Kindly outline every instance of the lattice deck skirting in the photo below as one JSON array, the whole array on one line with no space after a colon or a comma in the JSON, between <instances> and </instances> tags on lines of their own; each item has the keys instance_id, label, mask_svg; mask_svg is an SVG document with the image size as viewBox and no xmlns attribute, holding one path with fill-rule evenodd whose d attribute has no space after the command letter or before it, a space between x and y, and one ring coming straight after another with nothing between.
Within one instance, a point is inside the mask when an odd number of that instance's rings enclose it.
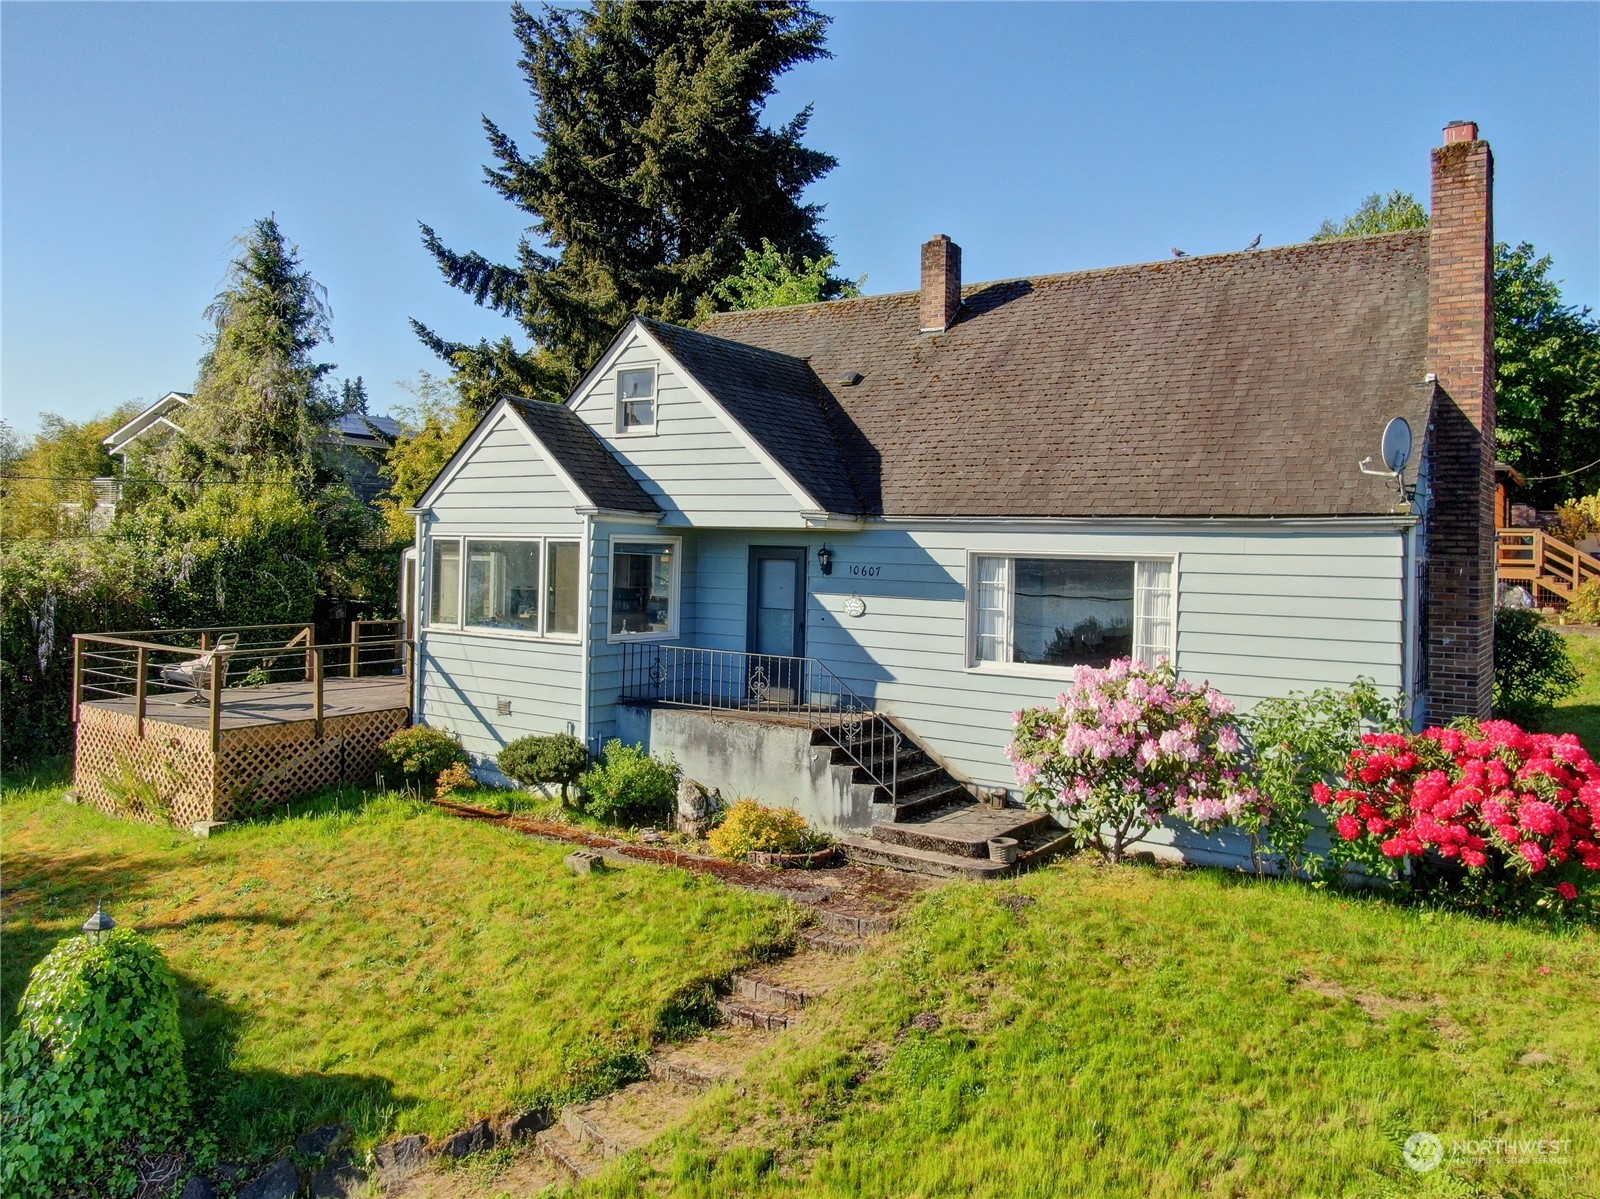
<instances>
[{"instance_id":1,"label":"lattice deck skirting","mask_svg":"<svg viewBox=\"0 0 1600 1199\"><path fill-rule=\"evenodd\" d=\"M369 783L376 773L380 743L410 722L408 709L394 708L325 717L320 739L313 720L221 727L215 754L207 728L147 717L142 739L134 714L88 702L80 707L73 783L79 799L109 813L186 827L196 822L234 820L338 782Z\"/></svg>"}]
</instances>

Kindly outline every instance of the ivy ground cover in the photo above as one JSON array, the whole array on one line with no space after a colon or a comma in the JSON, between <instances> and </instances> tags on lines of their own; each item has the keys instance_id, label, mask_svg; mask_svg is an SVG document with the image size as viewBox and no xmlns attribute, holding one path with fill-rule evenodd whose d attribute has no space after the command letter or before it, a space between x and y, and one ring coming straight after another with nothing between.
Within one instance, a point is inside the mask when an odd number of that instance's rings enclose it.
<instances>
[{"instance_id":1,"label":"ivy ground cover","mask_svg":"<svg viewBox=\"0 0 1600 1199\"><path fill-rule=\"evenodd\" d=\"M831 994L746 1074L746 1091L710 1095L689 1127L593 1190L608 1195L873 1197L930 1196L1564 1196L1600 1192L1600 938L1591 932L1558 934L1212 871L1098 867L1080 857L1005 884L952 884L929 897L862 967L855 988ZM1447 1157L1431 1172L1410 1169L1402 1147L1418 1131L1439 1136ZM1556 1142L1539 1160L1515 1161L1493 1141Z\"/></svg>"},{"instance_id":2,"label":"ivy ground cover","mask_svg":"<svg viewBox=\"0 0 1600 1199\"><path fill-rule=\"evenodd\" d=\"M651 1039L710 1003L706 983L788 936L791 918L785 905L682 872L643 866L576 878L561 863L570 848L516 837L402 798L349 792L295 807L286 818L238 826L210 840L122 821L62 803L60 787L8 787L3 803L4 953L0 960L0 1012L9 1028L32 966L81 924L100 898L119 923L143 930L162 948L177 974L194 1110L225 1153L268 1152L319 1123L352 1122L359 1144L402 1132L448 1133L478 1118L606 1089L633 1069Z\"/></svg>"}]
</instances>

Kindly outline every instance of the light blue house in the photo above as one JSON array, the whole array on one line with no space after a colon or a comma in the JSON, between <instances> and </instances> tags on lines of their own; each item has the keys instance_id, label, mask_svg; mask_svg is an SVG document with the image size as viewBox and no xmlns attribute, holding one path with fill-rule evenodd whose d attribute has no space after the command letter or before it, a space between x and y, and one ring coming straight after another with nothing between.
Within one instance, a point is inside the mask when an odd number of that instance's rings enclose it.
<instances>
[{"instance_id":1,"label":"light blue house","mask_svg":"<svg viewBox=\"0 0 1600 1199\"><path fill-rule=\"evenodd\" d=\"M1457 397L1489 386L1488 358L1448 341L1451 304L1486 302L1492 267L1430 280L1430 251L1457 221L1438 206L1435 229L961 287L959 248L942 236L924 245L921 291L717 316L697 331L632 319L563 405L500 401L419 502L418 717L456 732L486 765L514 737L569 730L595 748L614 735L674 754L697 782L802 808L813 821L852 834L852 852L972 874L996 831L1042 845L1051 832L1026 813L987 807L1016 786L1005 754L1014 709L1053 700L1076 663L1170 656L1184 676L1209 680L1246 707L1264 697L1369 677L1440 715L1476 670L1485 607L1471 586L1488 557L1457 546L1461 524L1475 537L1477 481L1492 478L1492 423ZM1419 444L1400 480L1370 472L1386 424L1406 419ZM1191 856L1230 856L1237 846L1189 841Z\"/></svg>"}]
</instances>

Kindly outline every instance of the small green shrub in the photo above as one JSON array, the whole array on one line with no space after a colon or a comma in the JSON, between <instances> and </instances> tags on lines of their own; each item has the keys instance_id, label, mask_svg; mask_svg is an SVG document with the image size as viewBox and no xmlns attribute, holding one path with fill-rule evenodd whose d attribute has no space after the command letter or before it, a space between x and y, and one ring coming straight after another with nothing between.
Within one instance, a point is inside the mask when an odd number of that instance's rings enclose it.
<instances>
[{"instance_id":1,"label":"small green shrub","mask_svg":"<svg viewBox=\"0 0 1600 1199\"><path fill-rule=\"evenodd\" d=\"M380 768L387 781L403 780L407 784L416 784L426 789L436 785L440 775L452 766L469 764L469 759L459 739L449 732L422 725L415 725L394 733L379 749Z\"/></svg>"},{"instance_id":2,"label":"small green shrub","mask_svg":"<svg viewBox=\"0 0 1600 1199\"><path fill-rule=\"evenodd\" d=\"M789 808L765 806L752 799L741 799L729 808L721 823L707 835L713 853L721 857L742 860L754 852L779 853L805 853L824 848L831 843L830 838L811 829L798 811Z\"/></svg>"},{"instance_id":3,"label":"small green shrub","mask_svg":"<svg viewBox=\"0 0 1600 1199\"><path fill-rule=\"evenodd\" d=\"M436 796L443 797L461 795L479 790L480 785L465 762L455 762L439 773L435 786Z\"/></svg>"},{"instance_id":4,"label":"small green shrub","mask_svg":"<svg viewBox=\"0 0 1600 1199\"><path fill-rule=\"evenodd\" d=\"M184 1068L176 981L158 949L132 930L116 929L97 942L78 935L63 941L33 969L14 1028L4 1047L5 1084L0 1129L6 1148L0 1170L0 1191L9 1199L43 1199L64 1193L132 1194L136 1180L128 1160L132 1146L154 1151L175 1146L189 1119L189 1093Z\"/></svg>"},{"instance_id":5,"label":"small green shrub","mask_svg":"<svg viewBox=\"0 0 1600 1199\"><path fill-rule=\"evenodd\" d=\"M1595 579L1582 584L1575 592L1565 612L1566 619L1572 623L1591 625L1600 624L1600 579Z\"/></svg>"},{"instance_id":6,"label":"small green shrub","mask_svg":"<svg viewBox=\"0 0 1600 1199\"><path fill-rule=\"evenodd\" d=\"M588 752L583 743L569 733L546 736L528 736L510 742L497 756L497 764L502 773L524 785L560 785L563 803L567 802L570 786L580 778L588 765Z\"/></svg>"},{"instance_id":7,"label":"small green shrub","mask_svg":"<svg viewBox=\"0 0 1600 1199\"><path fill-rule=\"evenodd\" d=\"M627 746L619 739L613 739L605 744L601 760L582 774L579 781L584 794L583 810L593 817L613 824L639 824L665 821L673 811L680 771L672 757L662 760L651 757L641 745Z\"/></svg>"},{"instance_id":8,"label":"small green shrub","mask_svg":"<svg viewBox=\"0 0 1600 1199\"><path fill-rule=\"evenodd\" d=\"M1495 617L1493 706L1496 716L1522 724L1537 724L1541 716L1555 701L1573 693L1579 686L1580 679L1560 635L1546 625L1539 613L1527 609L1497 608Z\"/></svg>"},{"instance_id":9,"label":"small green shrub","mask_svg":"<svg viewBox=\"0 0 1600 1199\"><path fill-rule=\"evenodd\" d=\"M1359 746L1362 732L1404 732L1404 699L1384 696L1370 678L1361 677L1347 689L1327 688L1266 699L1239 720L1252 750L1252 766L1257 787L1270 802L1247 812L1241 823L1252 839L1252 852L1258 863L1267 858L1284 874L1317 873L1323 864L1319 857L1306 855L1306 844L1314 827L1309 818L1313 784L1330 782L1342 774L1351 751Z\"/></svg>"}]
</instances>

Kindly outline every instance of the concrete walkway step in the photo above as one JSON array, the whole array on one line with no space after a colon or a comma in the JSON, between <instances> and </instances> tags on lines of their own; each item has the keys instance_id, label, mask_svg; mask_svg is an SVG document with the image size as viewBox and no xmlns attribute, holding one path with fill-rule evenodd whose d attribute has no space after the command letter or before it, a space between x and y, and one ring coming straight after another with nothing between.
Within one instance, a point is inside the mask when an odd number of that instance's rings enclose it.
<instances>
[{"instance_id":1,"label":"concrete walkway step","mask_svg":"<svg viewBox=\"0 0 1600 1199\"><path fill-rule=\"evenodd\" d=\"M1025 843L1036 834L1052 826L1046 813L1018 808L999 809L968 803L958 804L921 818L878 823L870 830L872 839L895 845L978 859L988 859L988 843L992 838L1009 837Z\"/></svg>"},{"instance_id":2,"label":"concrete walkway step","mask_svg":"<svg viewBox=\"0 0 1600 1199\"><path fill-rule=\"evenodd\" d=\"M604 1161L592 1153L588 1147L572 1136L562 1124L558 1124L537 1134L534 1140L540 1152L553 1164L576 1180L581 1181L595 1175L603 1167Z\"/></svg>"},{"instance_id":3,"label":"concrete walkway step","mask_svg":"<svg viewBox=\"0 0 1600 1199\"><path fill-rule=\"evenodd\" d=\"M758 975L740 972L734 975L732 981L734 998L753 1001L772 1008L796 1010L804 1008L815 996L810 992L802 988L768 980Z\"/></svg>"},{"instance_id":4,"label":"concrete walkway step","mask_svg":"<svg viewBox=\"0 0 1600 1199\"><path fill-rule=\"evenodd\" d=\"M793 1010L769 1006L764 1003L740 997L731 997L717 1000L717 1007L725 1022L736 1027L745 1027L768 1032L784 1031L799 1021L799 1014Z\"/></svg>"},{"instance_id":5,"label":"concrete walkway step","mask_svg":"<svg viewBox=\"0 0 1600 1199\"><path fill-rule=\"evenodd\" d=\"M870 837L851 836L841 839L840 846L847 860L854 863L880 866L938 877L984 879L1004 876L1014 870L1014 866L960 855L944 853L893 844Z\"/></svg>"}]
</instances>

